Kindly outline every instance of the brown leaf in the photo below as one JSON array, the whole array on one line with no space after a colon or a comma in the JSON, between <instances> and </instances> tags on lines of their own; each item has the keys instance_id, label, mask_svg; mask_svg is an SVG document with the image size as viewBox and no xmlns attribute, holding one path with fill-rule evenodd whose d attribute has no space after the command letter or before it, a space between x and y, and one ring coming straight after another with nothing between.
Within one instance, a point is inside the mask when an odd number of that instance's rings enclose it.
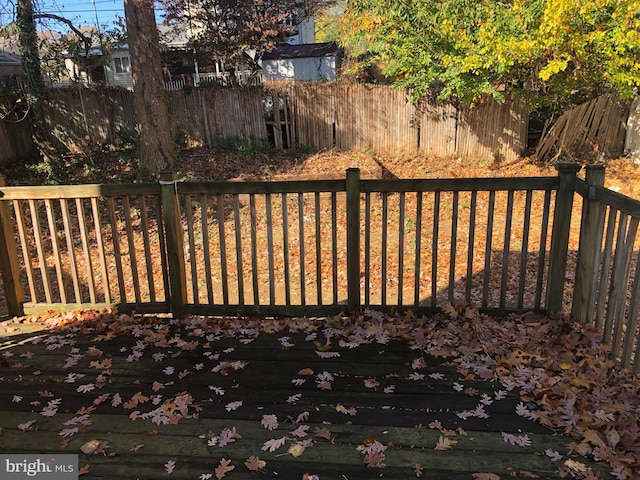
<instances>
[{"instance_id":1,"label":"brown leaf","mask_svg":"<svg viewBox=\"0 0 640 480\"><path fill-rule=\"evenodd\" d=\"M604 445L605 441L601 438L596 430L593 430L589 429L591 430L586 430L584 434L583 442L587 442L593 445L594 446L599 446Z\"/></svg>"},{"instance_id":2,"label":"brown leaf","mask_svg":"<svg viewBox=\"0 0 640 480\"><path fill-rule=\"evenodd\" d=\"M612 428L606 432L606 437L610 447L615 448L618 444L620 442L621 438L619 434L616 429Z\"/></svg>"},{"instance_id":3,"label":"brown leaf","mask_svg":"<svg viewBox=\"0 0 640 480\"><path fill-rule=\"evenodd\" d=\"M453 449L453 448L457 443L457 441L441 435L435 447L435 450L437 450L441 451Z\"/></svg>"},{"instance_id":4,"label":"brown leaf","mask_svg":"<svg viewBox=\"0 0 640 480\"><path fill-rule=\"evenodd\" d=\"M215 470L214 472L215 474L217 479L220 480L225 477L226 473L227 473L235 469L235 465L231 465L231 460L229 460L222 458L219 465Z\"/></svg>"},{"instance_id":5,"label":"brown leaf","mask_svg":"<svg viewBox=\"0 0 640 480\"><path fill-rule=\"evenodd\" d=\"M474 479L481 480L500 480L500 476L496 474L492 473L473 473L472 476Z\"/></svg>"},{"instance_id":6,"label":"brown leaf","mask_svg":"<svg viewBox=\"0 0 640 480\"><path fill-rule=\"evenodd\" d=\"M374 378L368 378L364 380L364 384L366 388L374 388L380 385L380 383Z\"/></svg>"},{"instance_id":7,"label":"brown leaf","mask_svg":"<svg viewBox=\"0 0 640 480\"><path fill-rule=\"evenodd\" d=\"M250 456L245 462L245 467L251 471L258 471L262 469L266 466L266 462L262 460L255 456Z\"/></svg>"},{"instance_id":8,"label":"brown leaf","mask_svg":"<svg viewBox=\"0 0 640 480\"><path fill-rule=\"evenodd\" d=\"M332 433L325 427L315 427L314 431L314 435L318 437L323 438L329 441L332 441Z\"/></svg>"}]
</instances>

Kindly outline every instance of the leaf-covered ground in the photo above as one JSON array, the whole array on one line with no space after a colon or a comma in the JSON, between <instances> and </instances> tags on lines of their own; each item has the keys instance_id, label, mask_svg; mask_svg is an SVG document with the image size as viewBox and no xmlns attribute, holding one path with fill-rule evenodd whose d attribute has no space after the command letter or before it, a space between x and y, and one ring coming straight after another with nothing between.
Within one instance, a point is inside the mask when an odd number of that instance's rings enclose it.
<instances>
[{"instance_id":1,"label":"leaf-covered ground","mask_svg":"<svg viewBox=\"0 0 640 480\"><path fill-rule=\"evenodd\" d=\"M7 393L15 380L11 371L37 378L48 351L66 350L65 379L54 380L38 393L39 400L14 395L10 400L18 410L23 405L34 413L17 425L1 424L3 430L23 430L25 441L44 419L59 419L56 437L63 448L81 432L91 431L95 415L103 409L124 411L132 422L148 421L151 427L176 424L197 416L207 399L195 396L195 385L203 379L201 372L211 372L207 378L225 378L230 385L210 383L208 395L217 399L229 414L250 407L247 399L238 397L235 379L248 367L244 361L229 361L211 346L225 338L225 352L232 352L235 346L252 344L259 336L276 335L285 359L295 335L301 335L320 359L339 362L346 352L372 344L382 349L391 342L407 342L417 355L402 379L420 382L429 374L421 358L436 357L451 362L458 374L450 387L472 396L472 407L454 412L459 421L486 418L491 422L490 404L519 391L515 411L520 416L567 435L567 450L545 449L535 453L547 457L557 468L558 477L585 479L605 478L587 468L584 456L608 467L614 479L632 479L640 476L640 380L616 368L598 334L561 316L550 318L532 314L493 318L481 315L472 307L446 305L440 316L416 318L410 313L389 315L368 311L361 315L323 319L214 319L190 316L178 322L168 318L132 317L111 312L77 312L73 314L49 314L6 321L1 325L4 344L0 358L4 367L2 382ZM235 447L241 443L243 428L230 423L216 431L200 432L197 441L221 449L215 465L199 474L200 479L231 477L241 472L269 472L271 459L285 454L303 459L337 435L332 429L349 429L350 421L339 427L326 411L320 428L308 429L308 412L300 412L297 418L286 418L275 410L255 412L265 436L238 460ZM310 390L341 392L334 370L308 371L303 363L291 379L293 392L283 405L292 406ZM359 449L363 469L377 469L375 476L384 475L384 464L394 459L393 446L377 438L363 439ZM144 360L153 361L143 388L132 385L129 394L114 389L123 362L130 364ZM464 441L465 431L434 420L420 427L435 431L437 440L432 447L435 451L455 451ZM82 445L82 452L97 460L115 452L119 447L97 438ZM395 376L364 378L364 388L382 390L393 406ZM500 440L516 448L532 448L532 441L526 433L502 432ZM500 381L492 395L479 395L470 385L485 378ZM336 404L331 412L357 422L358 407L345 402ZM20 345L13 344L12 335L45 327L47 331ZM174 475L184 466L178 458L168 457L158 471ZM81 409L67 412L70 399L56 394L63 387L70 388L75 401L86 399ZM131 346L113 355L105 346L123 336L130 337ZM202 351L202 361L185 367L180 361L180 352ZM406 469L417 477L430 478L428 466L407 461ZM495 480L501 476L479 469L473 478ZM540 478L520 470L519 478ZM90 474L91 460L82 467ZM315 472L309 471L307 479L314 478ZM79 341L81 337L90 338L89 343Z\"/></svg>"}]
</instances>

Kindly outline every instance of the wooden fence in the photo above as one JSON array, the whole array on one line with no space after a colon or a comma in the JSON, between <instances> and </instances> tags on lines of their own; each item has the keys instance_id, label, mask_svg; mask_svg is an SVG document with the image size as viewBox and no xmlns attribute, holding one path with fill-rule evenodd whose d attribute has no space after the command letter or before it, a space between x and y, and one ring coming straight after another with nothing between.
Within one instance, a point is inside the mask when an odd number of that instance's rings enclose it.
<instances>
[{"instance_id":1,"label":"wooden fence","mask_svg":"<svg viewBox=\"0 0 640 480\"><path fill-rule=\"evenodd\" d=\"M513 102L502 104L490 100L472 109L452 103L425 101L419 108L409 102L410 92L377 85L326 83L294 83L240 88L208 87L166 92L173 138L181 147L216 146L240 139L250 143L271 142L277 148L305 148L320 149L336 147L345 150L367 150L377 154L393 155L419 153L429 155L513 160L519 157L527 146L528 115L524 108ZM136 125L132 91L110 88L98 89L68 88L48 90L44 113L53 135L72 153L85 153L106 144L117 145L135 140ZM0 150L14 141L0 130Z\"/></svg>"},{"instance_id":2,"label":"wooden fence","mask_svg":"<svg viewBox=\"0 0 640 480\"><path fill-rule=\"evenodd\" d=\"M561 115L547 132L546 129L533 157L538 162L553 162L561 156L571 159L592 160L614 159L622 156L624 151L627 121L629 117L630 107L630 101L621 101L616 95L608 94L599 97L570 109Z\"/></svg>"},{"instance_id":3,"label":"wooden fence","mask_svg":"<svg viewBox=\"0 0 640 480\"><path fill-rule=\"evenodd\" d=\"M0 265L10 314L14 315L46 309L100 308L114 305L124 311L186 313L216 315L323 315L364 309L432 311L444 302L471 302L492 313L531 310L559 311L570 306L575 318L597 326L622 362L640 373L640 355L636 355L640 294L639 238L640 203L603 188L603 171L588 166L586 182L577 178L576 164L558 164L558 177L463 179L361 180L358 169L349 169L345 180L258 182L178 182L174 174L165 174L159 183L124 185L91 185L40 187L0 187ZM580 236L579 252L570 251L570 237ZM583 196L581 217L575 215L574 201ZM580 231L572 231L572 218L581 219Z\"/></svg>"}]
</instances>

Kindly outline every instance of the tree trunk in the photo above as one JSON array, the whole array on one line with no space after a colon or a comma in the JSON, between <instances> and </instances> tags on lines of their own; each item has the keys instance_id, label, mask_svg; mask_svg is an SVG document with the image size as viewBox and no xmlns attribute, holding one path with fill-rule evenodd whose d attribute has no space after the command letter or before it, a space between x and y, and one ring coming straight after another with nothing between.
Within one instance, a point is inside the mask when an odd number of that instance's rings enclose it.
<instances>
[{"instance_id":1,"label":"tree trunk","mask_svg":"<svg viewBox=\"0 0 640 480\"><path fill-rule=\"evenodd\" d=\"M167 104L164 99L164 89L162 77L162 66L159 48L159 37L155 19L153 0L124 0L124 5L127 27L128 43L131 56L136 117L140 139L140 165L155 174L172 167L175 154L171 135Z\"/></svg>"},{"instance_id":2,"label":"tree trunk","mask_svg":"<svg viewBox=\"0 0 640 480\"><path fill-rule=\"evenodd\" d=\"M51 146L49 131L45 121L42 106L42 102L45 96L45 87L42 72L38 44L38 39L35 26L33 5L32 0L18 0L16 14L16 22L18 30L19 46L26 83L26 88L29 96L28 101L30 108L30 113L33 129L33 138L45 160L50 161L49 157L54 153Z\"/></svg>"}]
</instances>

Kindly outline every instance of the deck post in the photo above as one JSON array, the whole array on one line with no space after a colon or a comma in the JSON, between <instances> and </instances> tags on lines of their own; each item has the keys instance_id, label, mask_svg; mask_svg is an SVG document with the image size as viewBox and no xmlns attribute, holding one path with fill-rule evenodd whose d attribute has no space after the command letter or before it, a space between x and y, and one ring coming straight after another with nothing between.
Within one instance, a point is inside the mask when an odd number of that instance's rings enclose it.
<instances>
[{"instance_id":1,"label":"deck post","mask_svg":"<svg viewBox=\"0 0 640 480\"><path fill-rule=\"evenodd\" d=\"M559 163L554 166L558 172L559 180L559 186L556 196L553 221L546 295L546 309L548 313L558 312L562 310L570 230L574 193L575 195L576 175L581 168L579 164L571 163Z\"/></svg>"},{"instance_id":2,"label":"deck post","mask_svg":"<svg viewBox=\"0 0 640 480\"><path fill-rule=\"evenodd\" d=\"M597 274L598 268L596 260L599 256L598 233L598 219L601 205L591 193L596 186L603 187L605 180L605 170L603 165L588 165L586 169L586 182L589 189L589 195L583 201L581 225L574 291L572 302L572 316L581 323L589 323L590 312L592 308L595 293L593 280Z\"/></svg>"},{"instance_id":3,"label":"deck post","mask_svg":"<svg viewBox=\"0 0 640 480\"><path fill-rule=\"evenodd\" d=\"M10 209L7 201L1 201L2 195L0 192L0 273L2 277L9 316L23 316L24 312L23 305L25 301L25 295L24 288L20 279L20 268L14 232L13 224L11 220ZM5 180L3 176L0 176L0 187L5 187Z\"/></svg>"},{"instance_id":4,"label":"deck post","mask_svg":"<svg viewBox=\"0 0 640 480\"><path fill-rule=\"evenodd\" d=\"M346 172L346 188L347 242L347 275L348 309L350 313L361 311L360 273L360 170L357 168L349 168Z\"/></svg>"},{"instance_id":5,"label":"deck post","mask_svg":"<svg viewBox=\"0 0 640 480\"><path fill-rule=\"evenodd\" d=\"M160 173L161 198L163 218L165 229L170 291L170 302L172 315L177 318L184 316L185 312L186 296L186 271L184 253L184 245L177 189L177 173L170 171L164 171Z\"/></svg>"}]
</instances>

